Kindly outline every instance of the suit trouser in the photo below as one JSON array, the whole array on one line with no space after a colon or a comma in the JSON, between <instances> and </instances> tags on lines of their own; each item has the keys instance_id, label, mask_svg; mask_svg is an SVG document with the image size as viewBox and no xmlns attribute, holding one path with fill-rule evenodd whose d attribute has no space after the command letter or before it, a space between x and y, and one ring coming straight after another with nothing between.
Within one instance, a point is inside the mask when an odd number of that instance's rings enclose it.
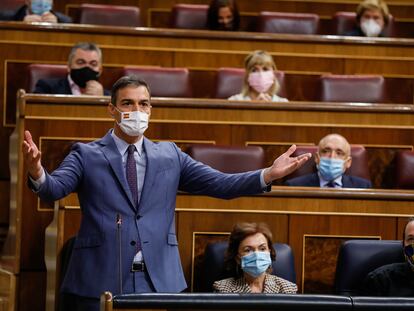
<instances>
[{"instance_id":1,"label":"suit trouser","mask_svg":"<svg viewBox=\"0 0 414 311\"><path fill-rule=\"evenodd\" d=\"M100 298L90 298L68 293L62 293L60 298L59 309L61 311L100 311ZM131 272L132 274L134 293L146 293L155 292L155 288L154 288L147 272Z\"/></svg>"}]
</instances>

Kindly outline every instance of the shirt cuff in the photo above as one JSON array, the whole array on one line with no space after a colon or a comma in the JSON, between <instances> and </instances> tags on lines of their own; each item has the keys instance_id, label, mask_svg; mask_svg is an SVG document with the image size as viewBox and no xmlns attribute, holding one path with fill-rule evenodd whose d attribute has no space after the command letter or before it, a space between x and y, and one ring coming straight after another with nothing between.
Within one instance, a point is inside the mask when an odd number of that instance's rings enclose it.
<instances>
[{"instance_id":1,"label":"shirt cuff","mask_svg":"<svg viewBox=\"0 0 414 311\"><path fill-rule=\"evenodd\" d=\"M34 180L29 174L29 179L31 182L35 191L39 190L39 189L43 183L44 183L46 179L46 175L44 170L42 167L42 173L40 177L36 180Z\"/></svg>"},{"instance_id":2,"label":"shirt cuff","mask_svg":"<svg viewBox=\"0 0 414 311\"><path fill-rule=\"evenodd\" d=\"M260 177L261 188L266 188L272 183L267 184L265 183L264 176L265 169L264 168L261 172Z\"/></svg>"}]
</instances>

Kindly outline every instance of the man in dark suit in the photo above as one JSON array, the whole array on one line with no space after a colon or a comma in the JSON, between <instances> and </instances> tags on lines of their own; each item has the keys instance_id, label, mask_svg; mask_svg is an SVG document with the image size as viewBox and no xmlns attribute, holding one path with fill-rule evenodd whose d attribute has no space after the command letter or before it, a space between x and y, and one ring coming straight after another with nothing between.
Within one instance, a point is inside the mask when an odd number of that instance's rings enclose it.
<instances>
[{"instance_id":1,"label":"man in dark suit","mask_svg":"<svg viewBox=\"0 0 414 311\"><path fill-rule=\"evenodd\" d=\"M102 85L98 80L102 72L102 53L100 49L96 44L88 42L81 42L72 47L71 51L68 58L68 77L57 79L40 79L36 84L34 93L45 94L87 95L93 95L97 96L108 95L111 93L104 89Z\"/></svg>"},{"instance_id":2,"label":"man in dark suit","mask_svg":"<svg viewBox=\"0 0 414 311\"><path fill-rule=\"evenodd\" d=\"M330 134L321 139L318 146L318 151L315 155L315 161L317 166L318 172L300 176L289 180L284 184L291 186L324 187L337 188L371 188L372 186L370 181L356 176L352 176L344 174L347 169L351 166L352 160L350 153L351 149L350 145L346 139L342 136L337 134Z\"/></svg>"},{"instance_id":3,"label":"man in dark suit","mask_svg":"<svg viewBox=\"0 0 414 311\"><path fill-rule=\"evenodd\" d=\"M359 294L365 296L394 297L414 297L414 217L410 217L407 222L403 232L402 248L402 252L405 258L405 262L398 262L385 265L378 268L368 274L365 278L361 285Z\"/></svg>"},{"instance_id":4,"label":"man in dark suit","mask_svg":"<svg viewBox=\"0 0 414 311\"><path fill-rule=\"evenodd\" d=\"M11 21L38 22L61 23L72 23L72 19L70 17L58 12L52 11L53 0L26 0L24 5L16 10L1 12L0 16L0 20Z\"/></svg>"},{"instance_id":5,"label":"man in dark suit","mask_svg":"<svg viewBox=\"0 0 414 311\"><path fill-rule=\"evenodd\" d=\"M264 192L271 182L292 172L310 158L310 154L290 158L295 149L295 145L274 161L273 165L265 169L238 174L225 174L194 160L184 153L173 143L165 142L155 143L142 136L148 125L151 112L150 94L147 84L135 77L126 76L118 80L112 88L112 95L108 110L114 121L114 127L103 138L88 144L77 143L56 171L50 174L41 166L41 154L26 130L23 150L26 166L29 172L31 186L43 200L52 201L59 199L74 191L78 193L82 214L80 229L76 237L72 254L62 286L62 291L70 294L71 310L99 310L99 295L108 290L116 294L140 292L181 292L186 286L179 255L174 216L177 190L229 199L237 196Z\"/></svg>"}]
</instances>

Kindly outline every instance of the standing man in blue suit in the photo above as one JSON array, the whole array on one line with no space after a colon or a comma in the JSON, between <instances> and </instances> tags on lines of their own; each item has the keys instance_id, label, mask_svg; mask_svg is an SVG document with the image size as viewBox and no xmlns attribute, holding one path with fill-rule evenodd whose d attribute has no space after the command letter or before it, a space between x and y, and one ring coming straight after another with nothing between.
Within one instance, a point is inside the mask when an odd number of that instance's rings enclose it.
<instances>
[{"instance_id":1,"label":"standing man in blue suit","mask_svg":"<svg viewBox=\"0 0 414 311\"><path fill-rule=\"evenodd\" d=\"M272 181L287 175L310 159L310 154L290 158L296 147L294 146L275 160L272 166L261 170L237 174L225 174L194 160L184 153L173 143L166 142L154 143L143 136L151 114L150 92L146 83L138 78L126 76L119 79L113 86L111 102L108 106L109 113L115 120L113 128L102 139L86 144L80 143L76 144L57 170L50 174L44 170L41 164L41 154L32 139L30 132L26 131L23 147L25 161L29 173L31 186L43 200L53 201L77 191L82 213L82 219L61 291L71 294L72 310L98 310L100 294L108 290L114 293L155 292L180 292L187 287L182 270L175 231L174 213L177 190L229 199L242 195L254 194L264 192ZM118 273L121 259L122 273ZM118 256L118 250L122 251L122 256ZM123 222L117 230L117 223Z\"/></svg>"},{"instance_id":2,"label":"standing man in blue suit","mask_svg":"<svg viewBox=\"0 0 414 311\"><path fill-rule=\"evenodd\" d=\"M371 188L372 186L370 181L359 177L344 174L347 169L351 167L352 160L351 155L351 147L347 140L342 136L338 134L329 134L321 139L318 146L318 151L315 155L315 161L317 166L318 172L313 173L291 179L286 181L286 185L293 186L300 186L330 188Z\"/></svg>"}]
</instances>

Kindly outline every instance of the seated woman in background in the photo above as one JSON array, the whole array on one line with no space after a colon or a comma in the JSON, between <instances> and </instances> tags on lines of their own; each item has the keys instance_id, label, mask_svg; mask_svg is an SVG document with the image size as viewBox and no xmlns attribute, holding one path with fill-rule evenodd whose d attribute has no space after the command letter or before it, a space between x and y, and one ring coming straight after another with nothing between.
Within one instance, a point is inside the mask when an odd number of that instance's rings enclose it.
<instances>
[{"instance_id":1,"label":"seated woman in background","mask_svg":"<svg viewBox=\"0 0 414 311\"><path fill-rule=\"evenodd\" d=\"M297 286L293 283L271 274L272 264L276 257L275 251L272 245L272 234L266 224L262 223L240 223L235 225L229 238L229 244L226 255L225 263L226 267L235 277L229 278L214 282L213 287L215 292L226 293L280 293L293 294L297 292Z\"/></svg>"},{"instance_id":2,"label":"seated woman in background","mask_svg":"<svg viewBox=\"0 0 414 311\"><path fill-rule=\"evenodd\" d=\"M275 102L287 102L287 98L279 97L277 94L280 88L279 83L275 75L276 66L271 55L264 51L258 50L253 52L246 57L244 62L245 68L245 74L243 86L241 93L231 96L228 100L261 100Z\"/></svg>"},{"instance_id":3,"label":"seated woman in background","mask_svg":"<svg viewBox=\"0 0 414 311\"><path fill-rule=\"evenodd\" d=\"M365 0L358 6L357 11L357 23L358 27L345 35L354 36L379 37L384 37L384 27L388 24L389 20L389 11L387 6L385 2L381 0Z\"/></svg>"},{"instance_id":4,"label":"seated woman in background","mask_svg":"<svg viewBox=\"0 0 414 311\"><path fill-rule=\"evenodd\" d=\"M213 30L222 30L235 31L239 30L239 26L240 20L238 8L235 0L212 0L208 9L207 22L208 29Z\"/></svg>"}]
</instances>

